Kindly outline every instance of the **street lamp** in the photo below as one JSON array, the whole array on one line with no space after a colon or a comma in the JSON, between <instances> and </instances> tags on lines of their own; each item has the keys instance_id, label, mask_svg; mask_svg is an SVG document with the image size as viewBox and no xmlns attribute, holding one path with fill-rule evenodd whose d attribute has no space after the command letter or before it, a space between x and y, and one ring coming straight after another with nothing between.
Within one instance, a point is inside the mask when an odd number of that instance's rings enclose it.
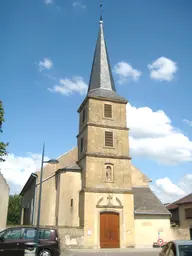
<instances>
[{"instance_id":1,"label":"street lamp","mask_svg":"<svg viewBox=\"0 0 192 256\"><path fill-rule=\"evenodd\" d=\"M45 146L45 142L43 145L42 155L41 166L40 176L39 189L39 197L38 204L37 221L37 226L36 237L35 241L36 245L37 245L39 238L39 233L40 221L41 205L42 190L42 186L43 170L43 165L44 163L51 164L55 164L59 163L59 161L55 159L51 159L47 161L44 161L44 156Z\"/></svg>"}]
</instances>

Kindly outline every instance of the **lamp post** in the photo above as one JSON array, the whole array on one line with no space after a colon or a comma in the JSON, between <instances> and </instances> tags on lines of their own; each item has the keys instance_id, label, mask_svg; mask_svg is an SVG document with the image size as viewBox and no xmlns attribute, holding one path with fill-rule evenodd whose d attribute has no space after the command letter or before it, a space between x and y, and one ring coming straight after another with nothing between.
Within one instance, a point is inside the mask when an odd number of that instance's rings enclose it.
<instances>
[{"instance_id":1,"label":"lamp post","mask_svg":"<svg viewBox=\"0 0 192 256\"><path fill-rule=\"evenodd\" d=\"M59 161L55 159L51 159L47 161L44 161L44 156L45 146L45 142L43 145L42 155L41 166L40 176L39 189L39 197L38 204L37 221L37 226L36 237L35 241L36 245L38 244L39 236L40 219L41 207L42 190L42 186L43 170L43 165L44 163L51 164L55 164L59 163Z\"/></svg>"}]
</instances>

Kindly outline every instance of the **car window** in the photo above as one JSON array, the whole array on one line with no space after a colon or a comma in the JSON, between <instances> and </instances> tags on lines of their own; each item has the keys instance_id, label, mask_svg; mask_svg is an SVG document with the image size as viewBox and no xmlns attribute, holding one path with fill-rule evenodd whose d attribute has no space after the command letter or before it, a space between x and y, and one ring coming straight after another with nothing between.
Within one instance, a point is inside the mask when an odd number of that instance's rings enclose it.
<instances>
[{"instance_id":1,"label":"car window","mask_svg":"<svg viewBox=\"0 0 192 256\"><path fill-rule=\"evenodd\" d=\"M178 246L179 250L179 255L184 256L191 256L192 254L192 245L180 245Z\"/></svg>"},{"instance_id":2,"label":"car window","mask_svg":"<svg viewBox=\"0 0 192 256\"><path fill-rule=\"evenodd\" d=\"M6 232L6 230L4 230L0 232L0 237L4 237L3 236Z\"/></svg>"},{"instance_id":3,"label":"car window","mask_svg":"<svg viewBox=\"0 0 192 256\"><path fill-rule=\"evenodd\" d=\"M44 230L43 234L42 239L50 239L50 237L51 231L49 230Z\"/></svg>"},{"instance_id":4,"label":"car window","mask_svg":"<svg viewBox=\"0 0 192 256\"><path fill-rule=\"evenodd\" d=\"M4 239L7 240L16 240L21 239L21 229L12 229L8 231L4 234Z\"/></svg>"},{"instance_id":5,"label":"car window","mask_svg":"<svg viewBox=\"0 0 192 256\"><path fill-rule=\"evenodd\" d=\"M24 239L28 240L35 239L36 233L36 229L25 229L24 234ZM51 230L50 232L50 230L40 229L39 232L39 238L42 239L50 239Z\"/></svg>"},{"instance_id":6,"label":"car window","mask_svg":"<svg viewBox=\"0 0 192 256\"><path fill-rule=\"evenodd\" d=\"M29 240L35 239L36 234L36 230L34 229L25 229L24 234L24 239Z\"/></svg>"}]
</instances>

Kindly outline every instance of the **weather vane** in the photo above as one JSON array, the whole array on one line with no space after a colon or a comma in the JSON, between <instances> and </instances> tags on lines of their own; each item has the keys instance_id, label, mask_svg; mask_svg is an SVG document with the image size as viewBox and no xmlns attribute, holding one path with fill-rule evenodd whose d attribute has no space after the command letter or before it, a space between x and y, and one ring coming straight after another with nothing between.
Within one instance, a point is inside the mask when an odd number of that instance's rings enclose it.
<instances>
[{"instance_id":1,"label":"weather vane","mask_svg":"<svg viewBox=\"0 0 192 256\"><path fill-rule=\"evenodd\" d=\"M102 16L103 10L102 6L103 8L103 0L100 0L100 19L102 22Z\"/></svg>"}]
</instances>

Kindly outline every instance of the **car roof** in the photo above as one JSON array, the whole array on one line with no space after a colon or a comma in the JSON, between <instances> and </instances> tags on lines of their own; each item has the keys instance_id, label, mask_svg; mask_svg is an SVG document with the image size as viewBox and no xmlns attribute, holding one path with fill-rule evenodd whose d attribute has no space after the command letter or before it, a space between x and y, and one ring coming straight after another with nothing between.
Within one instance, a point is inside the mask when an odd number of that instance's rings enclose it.
<instances>
[{"instance_id":1,"label":"car roof","mask_svg":"<svg viewBox=\"0 0 192 256\"><path fill-rule=\"evenodd\" d=\"M5 231L11 229L35 229L38 227L32 226L17 226L13 227L9 227L6 229L0 231L0 232ZM55 228L47 227L41 227L38 229L43 230L41 229L46 230L57 230Z\"/></svg>"},{"instance_id":2,"label":"car roof","mask_svg":"<svg viewBox=\"0 0 192 256\"><path fill-rule=\"evenodd\" d=\"M175 240L173 241L172 242L176 245L192 245L192 240Z\"/></svg>"}]
</instances>

